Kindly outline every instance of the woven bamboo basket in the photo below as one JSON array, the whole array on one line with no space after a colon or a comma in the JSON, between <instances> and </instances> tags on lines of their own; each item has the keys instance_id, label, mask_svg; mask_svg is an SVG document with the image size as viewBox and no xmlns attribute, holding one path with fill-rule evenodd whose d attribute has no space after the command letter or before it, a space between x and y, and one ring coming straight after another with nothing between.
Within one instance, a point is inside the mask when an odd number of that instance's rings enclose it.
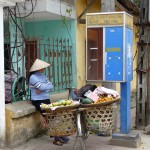
<instances>
[{"instance_id":1,"label":"woven bamboo basket","mask_svg":"<svg viewBox=\"0 0 150 150\"><path fill-rule=\"evenodd\" d=\"M58 137L61 136L68 136L73 135L76 131L76 119L75 114L76 112L72 110L62 110L58 111L53 111L50 113L45 113L45 114L47 117L47 122L46 122L48 130L49 135L52 136Z\"/></svg>"},{"instance_id":2,"label":"woven bamboo basket","mask_svg":"<svg viewBox=\"0 0 150 150\"><path fill-rule=\"evenodd\" d=\"M107 106L96 107L92 107L88 109L85 111L84 112L85 119L86 123L86 128L90 131L91 131L100 135L111 135L112 133L112 131L114 124L113 109L111 105L107 105Z\"/></svg>"}]
</instances>

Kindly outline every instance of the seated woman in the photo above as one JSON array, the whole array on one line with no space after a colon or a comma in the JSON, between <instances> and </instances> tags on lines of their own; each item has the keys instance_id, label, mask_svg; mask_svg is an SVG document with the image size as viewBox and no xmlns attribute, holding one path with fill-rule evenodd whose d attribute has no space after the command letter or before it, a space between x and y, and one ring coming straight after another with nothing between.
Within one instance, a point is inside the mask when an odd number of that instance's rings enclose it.
<instances>
[{"instance_id":1,"label":"seated woman","mask_svg":"<svg viewBox=\"0 0 150 150\"><path fill-rule=\"evenodd\" d=\"M50 66L50 64L41 60L37 59L36 59L32 66L30 70L30 73L28 78L31 91L31 97L32 103L41 114L43 116L43 120L42 124L45 129L46 125L46 116L43 115L44 111L42 110L40 106L43 102L45 104L49 104L51 103L49 97L49 92L53 89L53 85L52 84L44 74L45 68ZM69 141L69 138L67 137L55 137L53 143L54 144L61 146L65 143Z\"/></svg>"}]
</instances>

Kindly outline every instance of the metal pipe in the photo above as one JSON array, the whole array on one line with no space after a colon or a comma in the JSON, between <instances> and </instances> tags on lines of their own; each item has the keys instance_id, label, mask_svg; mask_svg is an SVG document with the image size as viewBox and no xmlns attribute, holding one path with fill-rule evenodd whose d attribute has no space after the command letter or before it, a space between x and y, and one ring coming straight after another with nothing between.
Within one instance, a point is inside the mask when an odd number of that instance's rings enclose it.
<instances>
[{"instance_id":1,"label":"metal pipe","mask_svg":"<svg viewBox=\"0 0 150 150\"><path fill-rule=\"evenodd\" d=\"M0 82L1 80L0 85L0 93L1 97L0 106L0 146L1 148L5 147L6 128L5 121L5 98L4 83L4 40L3 25L3 6L0 5L0 52L1 50L0 59L1 60L0 67Z\"/></svg>"},{"instance_id":2,"label":"metal pipe","mask_svg":"<svg viewBox=\"0 0 150 150\"><path fill-rule=\"evenodd\" d=\"M55 55L54 57L55 53L54 42L54 37L53 39L53 43L52 56L53 60L52 61L52 72L53 80L54 90L55 92L55 84L56 86L55 79L55 70L54 66L55 68L54 64L55 58L54 60Z\"/></svg>"},{"instance_id":3,"label":"metal pipe","mask_svg":"<svg viewBox=\"0 0 150 150\"><path fill-rule=\"evenodd\" d=\"M59 54L59 50L58 45L59 47L58 43L59 45L59 41L57 37L56 41L57 45L56 43L56 59L57 73L57 78L58 84L57 82L58 88L58 92L60 89L59 85L60 85L59 72L59 58L58 60Z\"/></svg>"},{"instance_id":4,"label":"metal pipe","mask_svg":"<svg viewBox=\"0 0 150 150\"><path fill-rule=\"evenodd\" d=\"M77 119L77 132L79 137L83 136L82 135L81 122L81 113L79 112L77 112L77 117L76 115Z\"/></svg>"},{"instance_id":5,"label":"metal pipe","mask_svg":"<svg viewBox=\"0 0 150 150\"><path fill-rule=\"evenodd\" d=\"M62 64L63 60L62 62L63 53L62 51L63 51L62 45L63 47L62 42L62 37L60 41L59 41L61 45L60 48L61 46L60 53L60 64L62 65L63 63ZM63 88L63 68L61 65L61 82L60 80L61 84L62 90Z\"/></svg>"}]
</instances>

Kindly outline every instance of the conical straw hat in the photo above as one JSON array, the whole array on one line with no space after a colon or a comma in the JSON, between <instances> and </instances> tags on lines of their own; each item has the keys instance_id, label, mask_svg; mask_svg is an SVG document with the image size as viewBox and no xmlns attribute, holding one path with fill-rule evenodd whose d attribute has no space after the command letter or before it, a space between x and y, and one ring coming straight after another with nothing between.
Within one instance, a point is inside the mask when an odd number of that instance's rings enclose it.
<instances>
[{"instance_id":1,"label":"conical straw hat","mask_svg":"<svg viewBox=\"0 0 150 150\"><path fill-rule=\"evenodd\" d=\"M50 64L44 61L37 59L36 59L31 68L29 72L31 72L39 70L47 67L51 65Z\"/></svg>"}]
</instances>

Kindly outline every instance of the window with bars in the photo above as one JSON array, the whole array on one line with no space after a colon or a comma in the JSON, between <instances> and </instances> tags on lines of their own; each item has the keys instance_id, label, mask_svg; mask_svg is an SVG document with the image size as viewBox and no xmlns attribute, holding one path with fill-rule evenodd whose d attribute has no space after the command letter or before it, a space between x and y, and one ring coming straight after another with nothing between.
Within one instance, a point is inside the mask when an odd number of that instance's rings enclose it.
<instances>
[{"instance_id":1,"label":"window with bars","mask_svg":"<svg viewBox=\"0 0 150 150\"><path fill-rule=\"evenodd\" d=\"M35 40L33 41L28 39L29 42L26 42L26 53L25 51L26 59L26 68L27 72L28 72L35 59L38 58L47 62L51 64L50 67L46 68L45 74L48 76L49 80L53 83L54 87L54 91L60 91L72 86L73 78L72 63L72 48L71 44L70 39L62 38L48 38L47 40L43 40L48 42L47 43L40 41L41 40L35 42Z\"/></svg>"}]
</instances>

